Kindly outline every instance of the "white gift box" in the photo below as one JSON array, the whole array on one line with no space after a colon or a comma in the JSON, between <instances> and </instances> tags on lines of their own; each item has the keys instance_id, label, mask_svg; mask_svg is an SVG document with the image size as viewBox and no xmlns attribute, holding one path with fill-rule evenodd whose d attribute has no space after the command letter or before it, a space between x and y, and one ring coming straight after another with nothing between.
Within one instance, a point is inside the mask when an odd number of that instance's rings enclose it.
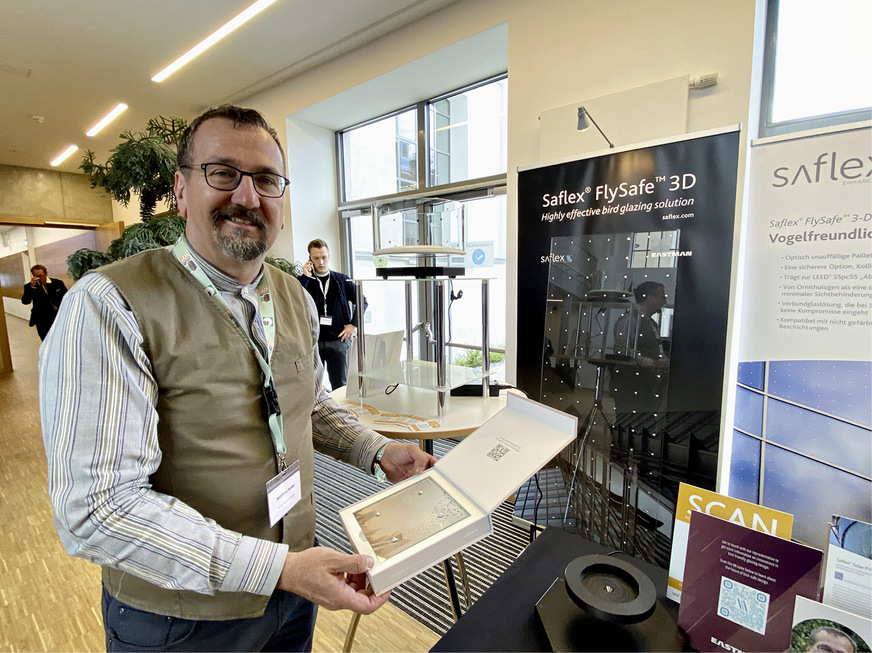
<instances>
[{"instance_id":1,"label":"white gift box","mask_svg":"<svg viewBox=\"0 0 872 653\"><path fill-rule=\"evenodd\" d=\"M376 563L367 573L372 588L378 595L389 590L430 567L446 559L493 532L491 513L510 495L577 436L577 418L510 392L505 408L464 439L430 469L419 475L396 484L340 511L340 518L355 551L371 556Z\"/></svg>"}]
</instances>

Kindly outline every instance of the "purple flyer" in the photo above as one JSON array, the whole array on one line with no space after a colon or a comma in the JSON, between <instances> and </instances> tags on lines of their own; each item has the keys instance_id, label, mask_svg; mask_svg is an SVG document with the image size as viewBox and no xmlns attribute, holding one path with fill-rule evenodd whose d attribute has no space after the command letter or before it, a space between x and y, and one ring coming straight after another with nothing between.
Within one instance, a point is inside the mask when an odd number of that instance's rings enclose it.
<instances>
[{"instance_id":1,"label":"purple flyer","mask_svg":"<svg viewBox=\"0 0 872 653\"><path fill-rule=\"evenodd\" d=\"M789 648L795 599L798 595L817 601L822 559L822 551L695 511L691 517L683 588L679 614L679 626L687 633L691 648L705 652L784 651Z\"/></svg>"}]
</instances>

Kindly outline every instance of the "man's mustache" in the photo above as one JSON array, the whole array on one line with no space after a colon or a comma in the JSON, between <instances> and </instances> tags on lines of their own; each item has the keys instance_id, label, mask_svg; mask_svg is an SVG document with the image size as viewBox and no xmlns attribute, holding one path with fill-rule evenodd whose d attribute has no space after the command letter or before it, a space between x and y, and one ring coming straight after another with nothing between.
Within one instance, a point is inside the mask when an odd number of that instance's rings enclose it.
<instances>
[{"instance_id":1,"label":"man's mustache","mask_svg":"<svg viewBox=\"0 0 872 653\"><path fill-rule=\"evenodd\" d=\"M218 208L212 212L211 217L213 224L217 224L221 220L233 218L243 218L248 220L253 224L261 228L265 228L265 222L261 216L255 211L238 205L231 205Z\"/></svg>"}]
</instances>

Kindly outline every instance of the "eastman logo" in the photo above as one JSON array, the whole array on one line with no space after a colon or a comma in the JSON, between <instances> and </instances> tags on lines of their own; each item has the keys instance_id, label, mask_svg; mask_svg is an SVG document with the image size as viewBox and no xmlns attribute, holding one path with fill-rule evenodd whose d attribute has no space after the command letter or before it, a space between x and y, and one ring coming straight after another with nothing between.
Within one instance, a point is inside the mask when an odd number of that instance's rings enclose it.
<instances>
[{"instance_id":1,"label":"eastman logo","mask_svg":"<svg viewBox=\"0 0 872 653\"><path fill-rule=\"evenodd\" d=\"M742 650L725 643L722 641L714 637L711 637L711 643L718 646L724 650L733 652L734 653L745 653Z\"/></svg>"}]
</instances>

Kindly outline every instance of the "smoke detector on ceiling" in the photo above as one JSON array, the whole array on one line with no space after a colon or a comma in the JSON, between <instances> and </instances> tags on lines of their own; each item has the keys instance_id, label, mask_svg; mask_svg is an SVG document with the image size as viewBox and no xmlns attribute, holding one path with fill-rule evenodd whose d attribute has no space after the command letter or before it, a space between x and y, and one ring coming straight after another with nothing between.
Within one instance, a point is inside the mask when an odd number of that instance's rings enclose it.
<instances>
[{"instance_id":1,"label":"smoke detector on ceiling","mask_svg":"<svg viewBox=\"0 0 872 653\"><path fill-rule=\"evenodd\" d=\"M45 120L44 116L38 115L33 115L32 118L34 121L40 124L43 124Z\"/></svg>"}]
</instances>

